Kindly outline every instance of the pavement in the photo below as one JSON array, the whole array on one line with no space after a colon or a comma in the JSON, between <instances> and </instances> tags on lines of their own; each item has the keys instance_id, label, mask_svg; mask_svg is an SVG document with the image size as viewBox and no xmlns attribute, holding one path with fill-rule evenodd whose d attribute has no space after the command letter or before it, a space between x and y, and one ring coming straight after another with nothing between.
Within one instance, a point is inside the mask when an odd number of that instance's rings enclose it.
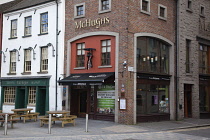
<instances>
[{"instance_id":1,"label":"pavement","mask_svg":"<svg viewBox=\"0 0 210 140\"><path fill-rule=\"evenodd\" d=\"M139 123L135 125L127 125L119 124L114 122L95 120L88 120L87 133L86 130L86 122L85 118L77 118L75 127L71 124L65 124L64 128L61 127L61 122L56 122L49 131L48 125L46 124L40 128L40 124L39 120L35 122L33 120L29 120L24 123L20 121L14 124L14 128L12 128L8 125L7 135L4 135L4 127L0 127L0 139L5 140L154 140L152 139L159 140L166 140L170 139L177 140L210 140L210 135L209 138L184 134L176 133L172 132L172 130L187 129L191 128L208 127L210 128L210 119L187 119L180 121L171 121L151 122Z\"/></svg>"}]
</instances>

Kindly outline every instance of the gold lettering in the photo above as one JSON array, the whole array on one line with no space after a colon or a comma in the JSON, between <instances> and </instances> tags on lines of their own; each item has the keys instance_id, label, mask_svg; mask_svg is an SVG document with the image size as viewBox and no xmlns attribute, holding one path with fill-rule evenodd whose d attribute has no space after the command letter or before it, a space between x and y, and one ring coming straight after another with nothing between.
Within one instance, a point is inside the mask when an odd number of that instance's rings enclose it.
<instances>
[{"instance_id":1,"label":"gold lettering","mask_svg":"<svg viewBox=\"0 0 210 140\"><path fill-rule=\"evenodd\" d=\"M106 19L106 23L109 23L110 21L108 17L106 18L104 19Z\"/></svg>"},{"instance_id":2,"label":"gold lettering","mask_svg":"<svg viewBox=\"0 0 210 140\"><path fill-rule=\"evenodd\" d=\"M77 30L79 28L81 28L81 20L78 24L78 22L75 22Z\"/></svg>"},{"instance_id":3,"label":"gold lettering","mask_svg":"<svg viewBox=\"0 0 210 140\"><path fill-rule=\"evenodd\" d=\"M91 20L90 19L86 19L86 27L91 26Z\"/></svg>"},{"instance_id":4,"label":"gold lettering","mask_svg":"<svg viewBox=\"0 0 210 140\"><path fill-rule=\"evenodd\" d=\"M106 19L104 18L102 19L101 20L101 24L105 24L106 23Z\"/></svg>"}]
</instances>

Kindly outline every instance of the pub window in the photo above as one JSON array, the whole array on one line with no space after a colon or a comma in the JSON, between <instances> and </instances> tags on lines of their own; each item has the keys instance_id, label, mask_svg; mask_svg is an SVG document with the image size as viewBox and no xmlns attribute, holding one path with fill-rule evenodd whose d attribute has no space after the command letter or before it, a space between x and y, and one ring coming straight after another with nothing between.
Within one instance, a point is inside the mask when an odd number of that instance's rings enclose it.
<instances>
[{"instance_id":1,"label":"pub window","mask_svg":"<svg viewBox=\"0 0 210 140\"><path fill-rule=\"evenodd\" d=\"M77 18L84 17L85 15L85 3L80 3L82 4L78 4L74 6L74 17Z\"/></svg>"},{"instance_id":2,"label":"pub window","mask_svg":"<svg viewBox=\"0 0 210 140\"><path fill-rule=\"evenodd\" d=\"M23 52L25 52L25 57L24 62L25 60L24 65L24 72L31 72L31 50L29 49L27 49Z\"/></svg>"},{"instance_id":3,"label":"pub window","mask_svg":"<svg viewBox=\"0 0 210 140\"><path fill-rule=\"evenodd\" d=\"M76 63L76 67L84 67L85 65L84 60L85 62L85 52L84 47L85 49L85 43L78 43L77 46L77 57L76 61L77 61Z\"/></svg>"},{"instance_id":4,"label":"pub window","mask_svg":"<svg viewBox=\"0 0 210 140\"><path fill-rule=\"evenodd\" d=\"M198 46L200 46L199 57L199 73L202 74L210 74L210 65L209 61L208 57L209 59L210 50L209 46L201 44Z\"/></svg>"},{"instance_id":5,"label":"pub window","mask_svg":"<svg viewBox=\"0 0 210 140\"><path fill-rule=\"evenodd\" d=\"M169 74L169 46L164 42L158 39L149 37L138 37L137 42L137 54L136 58L137 60L137 71L140 72L148 73L165 74Z\"/></svg>"},{"instance_id":6,"label":"pub window","mask_svg":"<svg viewBox=\"0 0 210 140\"><path fill-rule=\"evenodd\" d=\"M48 13L43 13L39 16L41 17L40 24L40 34L43 34L48 33Z\"/></svg>"},{"instance_id":7,"label":"pub window","mask_svg":"<svg viewBox=\"0 0 210 140\"><path fill-rule=\"evenodd\" d=\"M17 19L13 20L11 22L11 38L16 38L17 36Z\"/></svg>"},{"instance_id":8,"label":"pub window","mask_svg":"<svg viewBox=\"0 0 210 140\"><path fill-rule=\"evenodd\" d=\"M187 39L186 42L186 73L190 73L190 47L191 41Z\"/></svg>"},{"instance_id":9,"label":"pub window","mask_svg":"<svg viewBox=\"0 0 210 140\"><path fill-rule=\"evenodd\" d=\"M167 18L167 7L164 6L159 4L158 7L158 18L161 19L166 20Z\"/></svg>"},{"instance_id":10,"label":"pub window","mask_svg":"<svg viewBox=\"0 0 210 140\"><path fill-rule=\"evenodd\" d=\"M32 18L30 15L29 17L25 17L25 31L24 35L26 36L31 35L32 22Z\"/></svg>"},{"instance_id":11,"label":"pub window","mask_svg":"<svg viewBox=\"0 0 210 140\"><path fill-rule=\"evenodd\" d=\"M111 53L111 40L102 40L101 43L102 55L101 60L101 64L102 66L106 65L110 65L111 63L111 55L110 57Z\"/></svg>"},{"instance_id":12,"label":"pub window","mask_svg":"<svg viewBox=\"0 0 210 140\"><path fill-rule=\"evenodd\" d=\"M150 10L150 0L141 0L141 12L149 14Z\"/></svg>"},{"instance_id":13,"label":"pub window","mask_svg":"<svg viewBox=\"0 0 210 140\"><path fill-rule=\"evenodd\" d=\"M10 73L16 73L16 52L12 51L10 53Z\"/></svg>"},{"instance_id":14,"label":"pub window","mask_svg":"<svg viewBox=\"0 0 210 140\"><path fill-rule=\"evenodd\" d=\"M111 0L99 0L99 13L107 12L111 10Z\"/></svg>"},{"instance_id":15,"label":"pub window","mask_svg":"<svg viewBox=\"0 0 210 140\"><path fill-rule=\"evenodd\" d=\"M32 104L32 105L36 104L36 87L29 87L29 93L28 100L28 104Z\"/></svg>"},{"instance_id":16,"label":"pub window","mask_svg":"<svg viewBox=\"0 0 210 140\"><path fill-rule=\"evenodd\" d=\"M16 90L15 89L17 88L13 87L5 87L4 90L4 103L15 103L15 94Z\"/></svg>"},{"instance_id":17,"label":"pub window","mask_svg":"<svg viewBox=\"0 0 210 140\"><path fill-rule=\"evenodd\" d=\"M48 71L48 47L42 47L41 50L41 72L45 72Z\"/></svg>"}]
</instances>

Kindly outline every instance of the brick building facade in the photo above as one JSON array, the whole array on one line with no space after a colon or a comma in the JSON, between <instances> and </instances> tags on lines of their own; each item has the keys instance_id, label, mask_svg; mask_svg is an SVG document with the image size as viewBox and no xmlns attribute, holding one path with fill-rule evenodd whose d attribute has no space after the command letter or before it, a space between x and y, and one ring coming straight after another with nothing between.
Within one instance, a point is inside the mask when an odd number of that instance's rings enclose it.
<instances>
[{"instance_id":1,"label":"brick building facade","mask_svg":"<svg viewBox=\"0 0 210 140\"><path fill-rule=\"evenodd\" d=\"M65 40L66 44L65 49L65 73L67 78L65 78L59 82L67 87L67 107L72 113L71 103L73 102L72 97L73 88L84 82L76 80L76 81L69 80L72 74L86 74L106 72L114 72L114 75L105 80L112 81L109 83L114 84L114 113L110 115L105 113L103 117L98 117L102 115L96 109L99 103L100 105L98 96L99 94L97 84L89 85L84 83L87 87L80 86L80 89L85 88L90 92L93 87L94 91L94 99L95 99L92 119L104 119L114 117L112 120L116 122L127 124L134 124L138 121L160 120L171 119L175 119L175 81L174 77L175 51L175 45L176 1L169 1L165 0L159 1L148 0L144 1L136 0L132 1L122 0L105 0L87 1L81 0L79 1L66 1L66 28ZM115 63L99 66L95 61L102 61L100 47L95 44L87 46L88 39L95 38L95 41L103 42L105 40L98 40L98 37L104 37L108 35L107 39L114 38L111 41L111 60ZM77 61L78 57L71 55L78 52L76 51L72 52L73 48L73 44L82 43L86 44L84 48L93 48L92 55L93 67L89 68L87 66L89 58L87 55L88 51L85 51L84 56L84 67L78 67L72 64L79 61ZM137 51L141 49L141 42L148 48L151 46L143 43L146 40L151 41L155 48L165 48L162 50L157 50L157 52L152 52L148 49L148 56L143 56L143 51ZM161 94L168 92L165 98L167 103L167 111L160 113L159 102L161 98ZM150 108L151 112L136 112L140 106L146 110ZM88 109L90 105L87 105L84 113L91 114L91 109ZM85 96L90 104L91 102L91 93ZM147 66L143 69L137 64L144 64ZM142 85L147 87L144 94ZM126 101L126 106L123 106L124 98ZM164 54L167 49L169 54ZM147 89L152 87L154 91ZM114 78L114 80L109 80L109 78ZM76 99L80 101L80 96ZM112 52L114 48L116 51ZM148 103L144 102L146 99ZM80 112L78 108L77 112Z\"/></svg>"}]
</instances>

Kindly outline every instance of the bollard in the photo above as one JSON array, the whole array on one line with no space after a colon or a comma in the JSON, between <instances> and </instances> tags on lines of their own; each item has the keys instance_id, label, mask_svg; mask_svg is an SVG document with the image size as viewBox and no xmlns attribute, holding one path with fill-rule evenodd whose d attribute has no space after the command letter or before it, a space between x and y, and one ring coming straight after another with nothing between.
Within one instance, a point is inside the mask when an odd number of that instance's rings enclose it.
<instances>
[{"instance_id":1,"label":"bollard","mask_svg":"<svg viewBox=\"0 0 210 140\"><path fill-rule=\"evenodd\" d=\"M84 132L88 132L88 114L86 114L86 131Z\"/></svg>"},{"instance_id":2,"label":"bollard","mask_svg":"<svg viewBox=\"0 0 210 140\"><path fill-rule=\"evenodd\" d=\"M5 117L5 121L4 126L5 124L4 129L4 135L7 135L7 125L8 127L7 123L8 119L8 114L6 114Z\"/></svg>"},{"instance_id":3,"label":"bollard","mask_svg":"<svg viewBox=\"0 0 210 140\"><path fill-rule=\"evenodd\" d=\"M51 134L51 115L53 114L49 114L49 118L48 127L48 133Z\"/></svg>"}]
</instances>

